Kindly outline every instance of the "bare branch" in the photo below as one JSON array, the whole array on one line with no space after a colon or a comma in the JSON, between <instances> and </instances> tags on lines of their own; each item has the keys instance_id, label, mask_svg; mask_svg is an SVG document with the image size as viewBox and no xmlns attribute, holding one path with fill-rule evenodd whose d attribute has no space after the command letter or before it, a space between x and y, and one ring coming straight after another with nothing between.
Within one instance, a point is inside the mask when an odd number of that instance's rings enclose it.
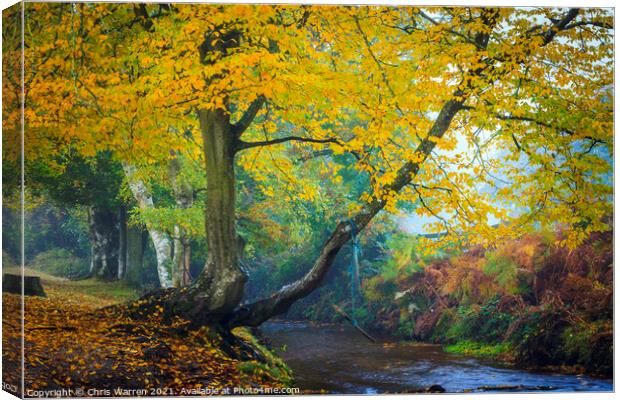
<instances>
[{"instance_id":1,"label":"bare branch","mask_svg":"<svg viewBox=\"0 0 620 400\"><path fill-rule=\"evenodd\" d=\"M357 29L361 36L369 53L377 65L381 73L382 79L393 97L396 97L395 93L388 79L385 71L380 60L376 56L372 50L371 44L368 38L362 28L357 17L354 17ZM402 114L402 109L401 111L397 104L396 106Z\"/></svg>"},{"instance_id":2,"label":"bare branch","mask_svg":"<svg viewBox=\"0 0 620 400\"><path fill-rule=\"evenodd\" d=\"M237 146L236 151L244 150L249 148L265 146L273 145L291 141L307 142L312 143L339 143L338 139L335 138L319 139L297 136L289 136L285 137L273 139L263 141L251 142L247 142L239 140Z\"/></svg>"},{"instance_id":3,"label":"bare branch","mask_svg":"<svg viewBox=\"0 0 620 400\"><path fill-rule=\"evenodd\" d=\"M412 185L413 188L416 193L421 204L428 212L437 219L441 221L444 226L446 230L446 232L450 232L450 226L447 220L436 213L426 202L423 197L421 192L418 189L416 185Z\"/></svg>"},{"instance_id":4,"label":"bare branch","mask_svg":"<svg viewBox=\"0 0 620 400\"><path fill-rule=\"evenodd\" d=\"M435 186L428 186L421 184L411 184L416 188L422 188L426 190L437 190L444 191L450 193L454 192L453 191L452 189L443 187Z\"/></svg>"},{"instance_id":5,"label":"bare branch","mask_svg":"<svg viewBox=\"0 0 620 400\"><path fill-rule=\"evenodd\" d=\"M580 9L576 8L571 8L562 19L554 23L553 27L549 29L542 33L543 41L542 46L549 44L560 31L567 30L570 23L572 21L576 18L580 11Z\"/></svg>"},{"instance_id":6,"label":"bare branch","mask_svg":"<svg viewBox=\"0 0 620 400\"><path fill-rule=\"evenodd\" d=\"M575 136L575 131L558 126L555 126L550 123L544 121L538 120L532 117L495 114L496 118L503 120L512 120L517 121L530 122L536 125L556 130L562 133L568 134L570 136ZM595 140L605 145L606 141L602 139L596 139L590 136L585 136L582 138L590 140Z\"/></svg>"},{"instance_id":7,"label":"bare branch","mask_svg":"<svg viewBox=\"0 0 620 400\"><path fill-rule=\"evenodd\" d=\"M563 30L567 30L572 29L576 27L587 26L594 26L606 29L614 29L613 24L605 22L597 21L581 21L566 25Z\"/></svg>"}]
</instances>

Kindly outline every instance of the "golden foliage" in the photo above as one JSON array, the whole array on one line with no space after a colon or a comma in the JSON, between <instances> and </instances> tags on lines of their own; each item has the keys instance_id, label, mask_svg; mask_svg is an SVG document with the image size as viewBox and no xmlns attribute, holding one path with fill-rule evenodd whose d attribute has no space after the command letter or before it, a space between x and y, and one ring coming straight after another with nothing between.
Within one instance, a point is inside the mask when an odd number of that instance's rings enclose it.
<instances>
[{"instance_id":1,"label":"golden foliage","mask_svg":"<svg viewBox=\"0 0 620 400\"><path fill-rule=\"evenodd\" d=\"M133 4L27 3L26 8L26 160L42 159L53 168L54 157L69 147L88 157L106 149L122 160L149 165L166 159L179 150L198 161L201 155L196 109L223 109L235 123L254 100L261 97L267 100L242 139L251 142L295 136L314 139L313 143L287 141L272 147L256 146L241 153L237 162L262 184L262 193L269 198L280 194L313 202L324 187L342 183L335 157L324 157L325 186L289 172L304 169L298 157L312 151L328 150L332 156L354 153L356 160L345 167L368 177L369 187L359 199L349 199L345 207L355 212L374 199L384 200L387 212L398 213L399 202L418 203L418 213L433 220L428 227L433 232L449 231L444 241L459 241L461 236L486 246L501 238L517 238L539 225L564 224L569 231L565 243L573 247L607 226L601 218L610 213L613 130L613 15L606 9L582 9L566 25L557 25L571 13L563 9L533 8L479 8L353 7L179 4L170 9L149 3L142 11ZM2 124L9 131L18 129L19 103L12 49L5 48L5 116ZM386 189L405 162L424 162L413 183L399 193ZM464 101L464 106L449 123L449 129L439 137L428 134L447 101ZM436 146L428 158L414 149L426 140ZM7 14L7 40L15 33L15 15Z\"/></svg>"}]
</instances>

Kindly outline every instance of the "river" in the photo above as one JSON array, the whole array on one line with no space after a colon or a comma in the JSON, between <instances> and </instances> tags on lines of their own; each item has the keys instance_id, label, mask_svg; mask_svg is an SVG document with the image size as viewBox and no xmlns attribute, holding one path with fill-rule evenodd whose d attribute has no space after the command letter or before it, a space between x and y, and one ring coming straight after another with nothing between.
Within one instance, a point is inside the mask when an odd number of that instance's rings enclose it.
<instances>
[{"instance_id":1,"label":"river","mask_svg":"<svg viewBox=\"0 0 620 400\"><path fill-rule=\"evenodd\" d=\"M489 361L445 352L437 345L394 342L372 343L349 325L325 325L317 326L308 323L268 322L261 329L277 353L293 370L297 387L306 391L326 391L330 393L365 394L414 392L432 385L441 385L447 392L482 391L481 387L517 386L513 391L535 391L540 390L563 391L601 391L608 392L613 390L613 380L598 379L580 375L566 375L526 371L499 365Z\"/></svg>"}]
</instances>

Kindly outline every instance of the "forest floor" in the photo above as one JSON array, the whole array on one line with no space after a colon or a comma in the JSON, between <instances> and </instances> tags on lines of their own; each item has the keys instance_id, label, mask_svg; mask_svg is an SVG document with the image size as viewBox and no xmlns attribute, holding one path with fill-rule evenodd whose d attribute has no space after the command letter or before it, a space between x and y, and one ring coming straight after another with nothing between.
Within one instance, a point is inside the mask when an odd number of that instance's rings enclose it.
<instances>
[{"instance_id":1,"label":"forest floor","mask_svg":"<svg viewBox=\"0 0 620 400\"><path fill-rule=\"evenodd\" d=\"M272 355L246 330L235 330L235 334L258 353L263 362L251 359L243 361L233 358L224 351L221 338L207 328L190 331L182 329L186 321L178 320L163 325L160 313L156 311L143 320L134 320L106 306L127 302L137 298L137 292L122 283L105 283L93 280L72 281L47 275L38 271L26 270L27 275L40 275L47 297L25 296L25 394L29 397L41 397L58 390L65 390L63 397L72 396L200 395L205 394L273 391L290 386L291 375L284 363ZM3 293L3 381L9 384L8 389L20 387L21 333L21 296Z\"/></svg>"}]
</instances>

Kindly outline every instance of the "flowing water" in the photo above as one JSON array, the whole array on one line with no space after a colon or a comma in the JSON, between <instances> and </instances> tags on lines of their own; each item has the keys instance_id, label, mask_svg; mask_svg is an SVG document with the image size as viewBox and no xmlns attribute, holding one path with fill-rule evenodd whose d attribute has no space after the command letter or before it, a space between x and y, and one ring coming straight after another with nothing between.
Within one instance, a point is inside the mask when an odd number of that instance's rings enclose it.
<instances>
[{"instance_id":1,"label":"flowing water","mask_svg":"<svg viewBox=\"0 0 620 400\"><path fill-rule=\"evenodd\" d=\"M498 365L484 360L444 352L440 346L423 344L384 342L372 343L349 325L325 325L317 326L306 323L272 322L263 325L262 330L278 353L292 369L296 380L296 386L303 390L314 391L324 390L331 393L365 394L414 392L432 385L440 385L448 392L479 391L506 386L517 387L512 391L536 391L541 390L564 391L613 391L613 380L599 379L578 375L566 375L525 371Z\"/></svg>"}]
</instances>

